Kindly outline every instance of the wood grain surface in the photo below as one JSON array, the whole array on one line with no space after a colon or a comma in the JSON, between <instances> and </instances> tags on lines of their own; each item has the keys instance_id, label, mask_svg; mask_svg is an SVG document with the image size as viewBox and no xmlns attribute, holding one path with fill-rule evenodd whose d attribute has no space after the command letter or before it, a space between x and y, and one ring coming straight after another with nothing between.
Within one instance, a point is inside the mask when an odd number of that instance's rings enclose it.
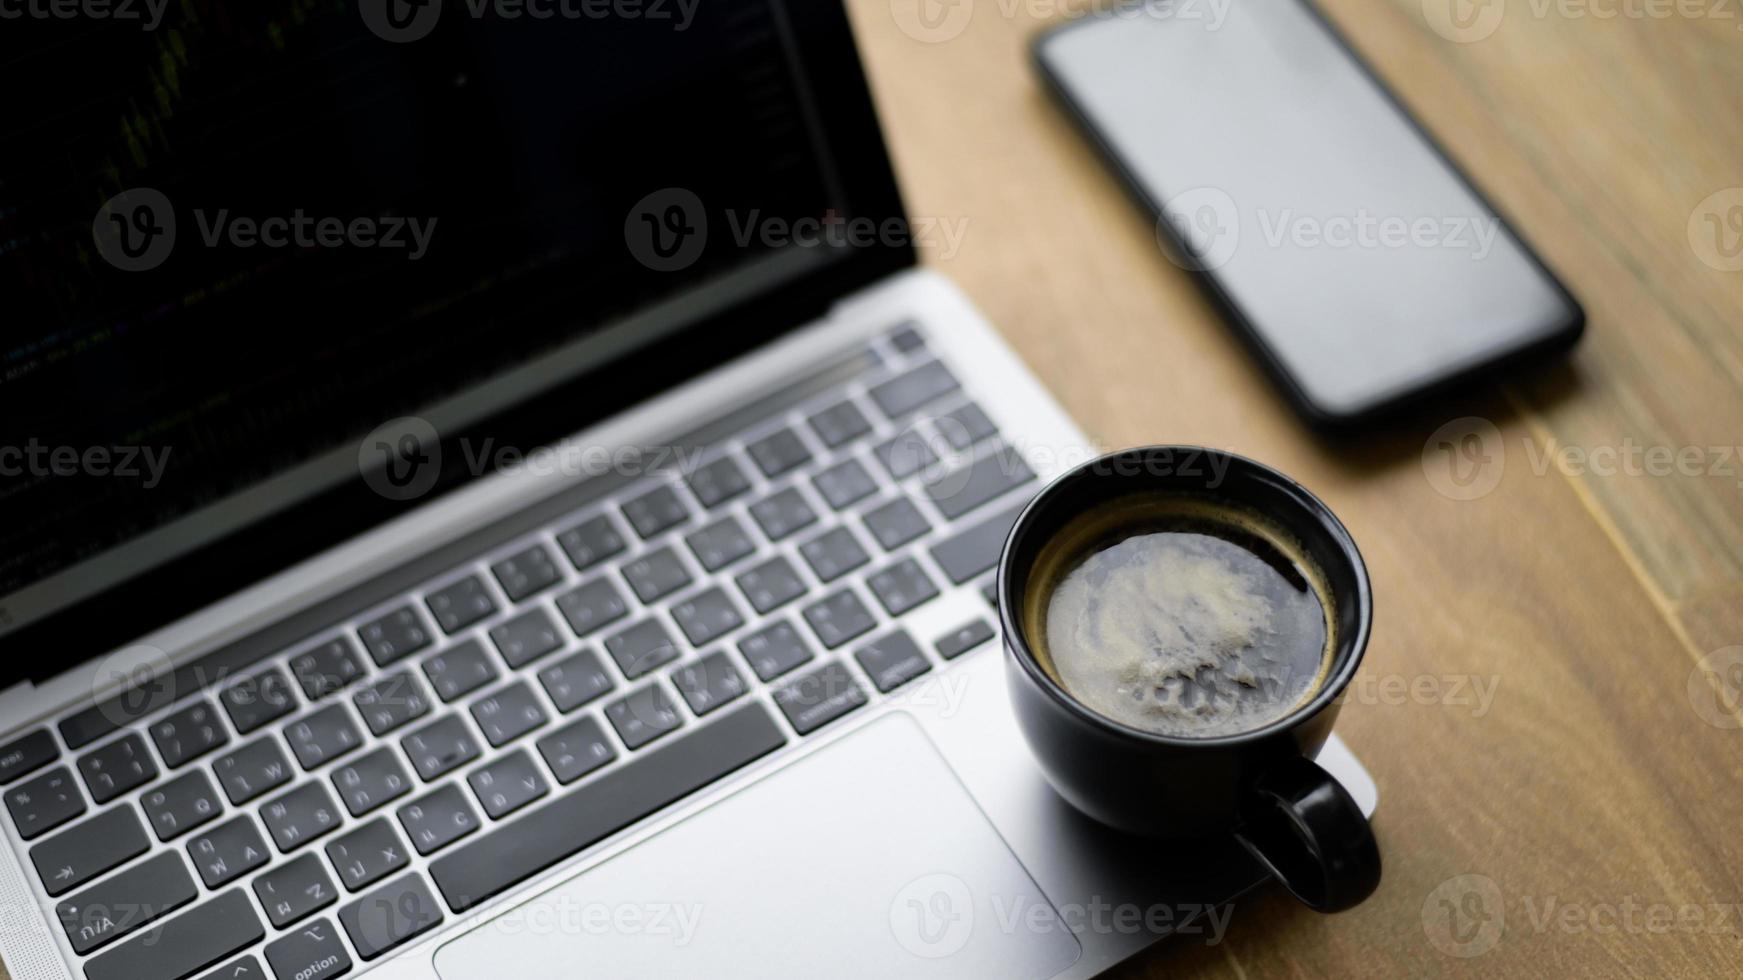
<instances>
[{"instance_id":1,"label":"wood grain surface","mask_svg":"<svg viewBox=\"0 0 1743 980\"><path fill-rule=\"evenodd\" d=\"M1182 441L1226 447L1277 464L1322 494L1350 525L1372 566L1379 616L1372 646L1339 728L1379 781L1384 882L1369 903L1336 917L1316 916L1273 889L1241 903L1222 942L1178 937L1116 972L1119 977L1739 976L1743 967L1743 859L1735 814L1743 772L1742 668L1743 563L1743 273L1706 231L1743 203L1743 17L1734 5L1486 0L1469 35L1450 29L1443 0L1325 0L1328 14L1560 272L1589 311L1589 333L1566 363L1450 398L1383 433L1332 444L1306 434L1186 278L1160 254L1152 227L1041 89L1025 57L1042 28L1089 8L1066 0L957 0L948 17L920 22L915 0L849 0L911 214L964 227L959 248L930 235L926 259L967 291L1077 419L1105 446ZM1474 434L1490 462L1455 482L1437 442Z\"/></svg>"}]
</instances>

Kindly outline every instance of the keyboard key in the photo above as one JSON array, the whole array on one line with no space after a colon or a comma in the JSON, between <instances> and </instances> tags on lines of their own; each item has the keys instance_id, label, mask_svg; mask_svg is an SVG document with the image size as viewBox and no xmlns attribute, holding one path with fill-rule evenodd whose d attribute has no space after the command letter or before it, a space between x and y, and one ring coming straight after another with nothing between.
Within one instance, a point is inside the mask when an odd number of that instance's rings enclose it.
<instances>
[{"instance_id":1,"label":"keyboard key","mask_svg":"<svg viewBox=\"0 0 1743 980\"><path fill-rule=\"evenodd\" d=\"M334 771L331 777L334 786L352 817L360 817L378 807L410 792L412 785L410 778L390 748L383 747L369 753Z\"/></svg>"},{"instance_id":2,"label":"keyboard key","mask_svg":"<svg viewBox=\"0 0 1743 980\"><path fill-rule=\"evenodd\" d=\"M811 458L810 453L793 429L783 428L770 435L750 444L746 449L763 475L771 479L801 466Z\"/></svg>"},{"instance_id":3,"label":"keyboard key","mask_svg":"<svg viewBox=\"0 0 1743 980\"><path fill-rule=\"evenodd\" d=\"M714 572L754 552L755 544L736 518L728 516L686 536L685 541L705 571Z\"/></svg>"},{"instance_id":4,"label":"keyboard key","mask_svg":"<svg viewBox=\"0 0 1743 980\"><path fill-rule=\"evenodd\" d=\"M765 681L773 679L812 659L814 654L796 628L783 619L740 640L739 649L758 677Z\"/></svg>"},{"instance_id":5,"label":"keyboard key","mask_svg":"<svg viewBox=\"0 0 1743 980\"><path fill-rule=\"evenodd\" d=\"M747 685L728 655L723 652L714 652L700 658L696 661L673 669L668 676L695 715L703 716L736 698L747 690Z\"/></svg>"},{"instance_id":6,"label":"keyboard key","mask_svg":"<svg viewBox=\"0 0 1743 980\"><path fill-rule=\"evenodd\" d=\"M451 702L495 681L499 675L495 663L478 640L469 639L427 660L422 664L425 675L443 702Z\"/></svg>"},{"instance_id":7,"label":"keyboard key","mask_svg":"<svg viewBox=\"0 0 1743 980\"><path fill-rule=\"evenodd\" d=\"M855 653L855 658L880 692L886 693L931 670L931 665L907 630L900 630L862 647Z\"/></svg>"},{"instance_id":8,"label":"keyboard key","mask_svg":"<svg viewBox=\"0 0 1743 980\"><path fill-rule=\"evenodd\" d=\"M432 634L412 606L404 605L360 627L359 636L366 650L377 665L385 667L428 646L432 641Z\"/></svg>"},{"instance_id":9,"label":"keyboard key","mask_svg":"<svg viewBox=\"0 0 1743 980\"><path fill-rule=\"evenodd\" d=\"M495 603L479 576L471 575L429 594L426 598L426 603L444 633L452 634L487 617L496 611Z\"/></svg>"},{"instance_id":10,"label":"keyboard key","mask_svg":"<svg viewBox=\"0 0 1743 980\"><path fill-rule=\"evenodd\" d=\"M981 588L981 593L985 601L996 610L999 606L999 602L997 594L997 581L995 576L986 581Z\"/></svg>"},{"instance_id":11,"label":"keyboard key","mask_svg":"<svg viewBox=\"0 0 1743 980\"><path fill-rule=\"evenodd\" d=\"M604 712L629 750L634 750L682 726L682 716L663 688L656 684L649 684L607 705Z\"/></svg>"},{"instance_id":12,"label":"keyboard key","mask_svg":"<svg viewBox=\"0 0 1743 980\"><path fill-rule=\"evenodd\" d=\"M111 809L66 830L31 849L30 857L49 896L59 896L145 852L151 846L138 817L132 807L123 805Z\"/></svg>"},{"instance_id":13,"label":"keyboard key","mask_svg":"<svg viewBox=\"0 0 1743 980\"><path fill-rule=\"evenodd\" d=\"M250 954L224 966L199 979L201 980L269 980L268 975L255 957Z\"/></svg>"},{"instance_id":14,"label":"keyboard key","mask_svg":"<svg viewBox=\"0 0 1743 980\"><path fill-rule=\"evenodd\" d=\"M267 735L215 759L213 769L232 804L241 805L288 782L293 776L284 752L277 741Z\"/></svg>"},{"instance_id":15,"label":"keyboard key","mask_svg":"<svg viewBox=\"0 0 1743 980\"><path fill-rule=\"evenodd\" d=\"M895 419L958 387L958 381L939 361L931 361L875 386L871 390L871 394L881 411L889 418Z\"/></svg>"},{"instance_id":16,"label":"keyboard key","mask_svg":"<svg viewBox=\"0 0 1743 980\"><path fill-rule=\"evenodd\" d=\"M188 856L208 888L216 889L265 864L269 858L268 847L252 820L243 815L193 837L187 845Z\"/></svg>"},{"instance_id":17,"label":"keyboard key","mask_svg":"<svg viewBox=\"0 0 1743 980\"><path fill-rule=\"evenodd\" d=\"M991 501L1007 492L1035 479L1035 474L1014 450L1000 443L973 462L927 482L925 489L928 496L946 518L954 520Z\"/></svg>"},{"instance_id":18,"label":"keyboard key","mask_svg":"<svg viewBox=\"0 0 1743 980\"><path fill-rule=\"evenodd\" d=\"M220 700L240 734L246 735L292 712L296 706L296 699L289 679L282 671L275 668L246 678L225 689L220 695Z\"/></svg>"},{"instance_id":19,"label":"keyboard key","mask_svg":"<svg viewBox=\"0 0 1743 980\"><path fill-rule=\"evenodd\" d=\"M584 716L573 723L538 741L537 748L561 784L567 785L615 758L617 754L607 739L598 721L590 716Z\"/></svg>"},{"instance_id":20,"label":"keyboard key","mask_svg":"<svg viewBox=\"0 0 1743 980\"><path fill-rule=\"evenodd\" d=\"M458 786L451 783L397 810L400 823L420 855L428 855L462 838L478 829L479 821Z\"/></svg>"},{"instance_id":21,"label":"keyboard key","mask_svg":"<svg viewBox=\"0 0 1743 980\"><path fill-rule=\"evenodd\" d=\"M520 818L509 832L486 835L432 862L429 871L449 905L459 913L471 909L536 874L780 747L786 741L763 704L750 702L705 728L676 737L586 786L560 796Z\"/></svg>"},{"instance_id":22,"label":"keyboard key","mask_svg":"<svg viewBox=\"0 0 1743 980\"><path fill-rule=\"evenodd\" d=\"M624 514L638 535L645 540L682 523L689 518L688 510L671 487L660 487L624 504L623 509Z\"/></svg>"},{"instance_id":23,"label":"keyboard key","mask_svg":"<svg viewBox=\"0 0 1743 980\"><path fill-rule=\"evenodd\" d=\"M215 710L209 702L202 701L174 713L151 726L151 733L166 766L176 768L228 742L228 736L216 718Z\"/></svg>"},{"instance_id":24,"label":"keyboard key","mask_svg":"<svg viewBox=\"0 0 1743 980\"><path fill-rule=\"evenodd\" d=\"M488 816L493 819L501 819L549 793L549 785L525 750L517 750L471 773L468 777L468 783Z\"/></svg>"},{"instance_id":25,"label":"keyboard key","mask_svg":"<svg viewBox=\"0 0 1743 980\"><path fill-rule=\"evenodd\" d=\"M933 419L933 425L955 449L961 451L997 433L997 427L978 404L969 402Z\"/></svg>"},{"instance_id":26,"label":"keyboard key","mask_svg":"<svg viewBox=\"0 0 1743 980\"><path fill-rule=\"evenodd\" d=\"M261 807L259 813L269 833L280 852L287 853L337 828L341 818L326 788L318 781L303 784Z\"/></svg>"},{"instance_id":27,"label":"keyboard key","mask_svg":"<svg viewBox=\"0 0 1743 980\"><path fill-rule=\"evenodd\" d=\"M897 350L908 355L925 347L925 340L910 326L904 326L891 335L891 341Z\"/></svg>"},{"instance_id":28,"label":"keyboard key","mask_svg":"<svg viewBox=\"0 0 1743 980\"><path fill-rule=\"evenodd\" d=\"M491 629L489 635L511 669L517 669L560 648L563 644L558 628L548 612L543 607L534 607Z\"/></svg>"},{"instance_id":29,"label":"keyboard key","mask_svg":"<svg viewBox=\"0 0 1743 980\"><path fill-rule=\"evenodd\" d=\"M265 955L278 980L331 980L349 972L353 965L330 920L320 919L266 946Z\"/></svg>"},{"instance_id":30,"label":"keyboard key","mask_svg":"<svg viewBox=\"0 0 1743 980\"><path fill-rule=\"evenodd\" d=\"M572 591L557 600L558 607L577 636L583 636L626 615L628 611L627 603L609 579L601 577Z\"/></svg>"},{"instance_id":31,"label":"keyboard key","mask_svg":"<svg viewBox=\"0 0 1743 980\"><path fill-rule=\"evenodd\" d=\"M58 757L59 751L51 734L45 729L39 729L28 733L0 747L0 784L8 783L41 768Z\"/></svg>"},{"instance_id":32,"label":"keyboard key","mask_svg":"<svg viewBox=\"0 0 1743 980\"><path fill-rule=\"evenodd\" d=\"M73 784L71 772L63 766L52 769L9 790L6 795L7 806L21 839L29 841L85 813L85 802Z\"/></svg>"},{"instance_id":33,"label":"keyboard key","mask_svg":"<svg viewBox=\"0 0 1743 980\"><path fill-rule=\"evenodd\" d=\"M129 941L84 964L86 980L181 980L264 939L264 929L247 896L236 888L159 925L149 933ZM225 980L253 980L244 975Z\"/></svg>"},{"instance_id":34,"label":"keyboard key","mask_svg":"<svg viewBox=\"0 0 1743 980\"><path fill-rule=\"evenodd\" d=\"M649 617L607 639L604 644L626 679L634 680L678 658L680 654L679 649L659 620Z\"/></svg>"},{"instance_id":35,"label":"keyboard key","mask_svg":"<svg viewBox=\"0 0 1743 980\"><path fill-rule=\"evenodd\" d=\"M314 769L360 747L363 736L343 704L333 704L285 727L284 735L299 763L305 771Z\"/></svg>"},{"instance_id":36,"label":"keyboard key","mask_svg":"<svg viewBox=\"0 0 1743 980\"><path fill-rule=\"evenodd\" d=\"M845 527L837 527L815 538L800 547L800 552L820 580L828 583L865 564L870 560L868 555L851 531Z\"/></svg>"},{"instance_id":37,"label":"keyboard key","mask_svg":"<svg viewBox=\"0 0 1743 980\"><path fill-rule=\"evenodd\" d=\"M598 654L590 649L584 649L542 670L538 675L540 682L559 711L566 714L575 710L609 691L613 686L613 682Z\"/></svg>"},{"instance_id":38,"label":"keyboard key","mask_svg":"<svg viewBox=\"0 0 1743 980\"><path fill-rule=\"evenodd\" d=\"M750 513L771 541L779 541L816 521L816 514L796 489L787 488L750 506Z\"/></svg>"},{"instance_id":39,"label":"keyboard key","mask_svg":"<svg viewBox=\"0 0 1743 980\"><path fill-rule=\"evenodd\" d=\"M421 877L416 874L407 874L340 909L339 918L361 959L372 960L435 927L443 921L441 907Z\"/></svg>"},{"instance_id":40,"label":"keyboard key","mask_svg":"<svg viewBox=\"0 0 1743 980\"><path fill-rule=\"evenodd\" d=\"M412 673L407 670L394 673L365 687L354 696L353 703L372 734L379 736L387 734L428 713L431 709L431 704Z\"/></svg>"},{"instance_id":41,"label":"keyboard key","mask_svg":"<svg viewBox=\"0 0 1743 980\"><path fill-rule=\"evenodd\" d=\"M529 685L522 680L472 703L470 712L492 747L499 747L545 724L548 720Z\"/></svg>"},{"instance_id":42,"label":"keyboard key","mask_svg":"<svg viewBox=\"0 0 1743 980\"><path fill-rule=\"evenodd\" d=\"M741 626L744 621L737 607L721 588L715 587L673 605L670 612L693 647L701 647Z\"/></svg>"},{"instance_id":43,"label":"keyboard key","mask_svg":"<svg viewBox=\"0 0 1743 980\"><path fill-rule=\"evenodd\" d=\"M142 738L136 734L129 734L79 758L77 766L96 804L101 805L156 778L158 774L158 768L151 758Z\"/></svg>"},{"instance_id":44,"label":"keyboard key","mask_svg":"<svg viewBox=\"0 0 1743 980\"><path fill-rule=\"evenodd\" d=\"M1019 504L994 515L952 536L932 545L929 550L935 560L954 584L962 584L997 565L1006 538L1025 505Z\"/></svg>"},{"instance_id":45,"label":"keyboard key","mask_svg":"<svg viewBox=\"0 0 1743 980\"><path fill-rule=\"evenodd\" d=\"M907 429L893 438L874 447L873 453L893 478L900 480L937 463L939 458L928 443L923 433L914 429Z\"/></svg>"},{"instance_id":46,"label":"keyboard key","mask_svg":"<svg viewBox=\"0 0 1743 980\"><path fill-rule=\"evenodd\" d=\"M491 566L492 572L510 601L517 603L561 581L562 575L544 545L533 545Z\"/></svg>"},{"instance_id":47,"label":"keyboard key","mask_svg":"<svg viewBox=\"0 0 1743 980\"><path fill-rule=\"evenodd\" d=\"M625 564L620 571L643 603L651 603L689 584L692 578L673 549L669 547L663 547Z\"/></svg>"},{"instance_id":48,"label":"keyboard key","mask_svg":"<svg viewBox=\"0 0 1743 980\"><path fill-rule=\"evenodd\" d=\"M750 481L739 465L730 457L724 456L694 470L689 479L689 486L704 507L711 509L742 494L750 489Z\"/></svg>"},{"instance_id":49,"label":"keyboard key","mask_svg":"<svg viewBox=\"0 0 1743 980\"><path fill-rule=\"evenodd\" d=\"M861 463L853 459L847 459L817 474L813 479L813 484L832 509L841 510L873 494L877 488L876 483Z\"/></svg>"},{"instance_id":50,"label":"keyboard key","mask_svg":"<svg viewBox=\"0 0 1743 980\"><path fill-rule=\"evenodd\" d=\"M929 523L914 503L906 498L898 498L865 513L863 519L867 528L885 551L892 551L927 533L931 529Z\"/></svg>"},{"instance_id":51,"label":"keyboard key","mask_svg":"<svg viewBox=\"0 0 1743 980\"><path fill-rule=\"evenodd\" d=\"M314 701L338 692L363 675L365 669L347 640L337 639L295 657L291 662L292 670L308 699Z\"/></svg>"},{"instance_id":52,"label":"keyboard key","mask_svg":"<svg viewBox=\"0 0 1743 980\"><path fill-rule=\"evenodd\" d=\"M868 696L843 665L837 662L830 662L806 674L774 692L774 700L798 733L804 736L867 703Z\"/></svg>"},{"instance_id":53,"label":"keyboard key","mask_svg":"<svg viewBox=\"0 0 1743 980\"><path fill-rule=\"evenodd\" d=\"M867 585L891 617L898 617L938 596L940 592L916 560L908 557L867 577Z\"/></svg>"},{"instance_id":54,"label":"keyboard key","mask_svg":"<svg viewBox=\"0 0 1743 980\"><path fill-rule=\"evenodd\" d=\"M424 782L431 782L478 757L480 746L459 715L449 715L402 739L401 746Z\"/></svg>"},{"instance_id":55,"label":"keyboard key","mask_svg":"<svg viewBox=\"0 0 1743 980\"><path fill-rule=\"evenodd\" d=\"M833 649L871 630L875 625L875 620L855 593L849 589L843 589L806 607L803 612L805 618L826 648Z\"/></svg>"},{"instance_id":56,"label":"keyboard key","mask_svg":"<svg viewBox=\"0 0 1743 980\"><path fill-rule=\"evenodd\" d=\"M326 844L327 855L347 890L356 892L407 866L410 853L386 818L378 818Z\"/></svg>"},{"instance_id":57,"label":"keyboard key","mask_svg":"<svg viewBox=\"0 0 1743 980\"><path fill-rule=\"evenodd\" d=\"M215 788L204 771L194 770L145 793L140 801L149 823L161 841L168 841L217 817L223 810Z\"/></svg>"},{"instance_id":58,"label":"keyboard key","mask_svg":"<svg viewBox=\"0 0 1743 980\"><path fill-rule=\"evenodd\" d=\"M558 536L558 542L578 571L585 571L602 561L622 552L626 546L625 540L608 516L601 514L585 521Z\"/></svg>"},{"instance_id":59,"label":"keyboard key","mask_svg":"<svg viewBox=\"0 0 1743 980\"><path fill-rule=\"evenodd\" d=\"M176 852L164 852L113 875L56 906L56 914L75 953L81 956L122 937L193 901L198 889Z\"/></svg>"},{"instance_id":60,"label":"keyboard key","mask_svg":"<svg viewBox=\"0 0 1743 980\"><path fill-rule=\"evenodd\" d=\"M338 897L337 889L317 857L311 853L279 866L257 877L252 884L273 927L282 929L333 903Z\"/></svg>"},{"instance_id":61,"label":"keyboard key","mask_svg":"<svg viewBox=\"0 0 1743 980\"><path fill-rule=\"evenodd\" d=\"M994 628L984 619L976 619L937 639L935 647L940 656L948 660L954 659L995 637Z\"/></svg>"},{"instance_id":62,"label":"keyboard key","mask_svg":"<svg viewBox=\"0 0 1743 980\"><path fill-rule=\"evenodd\" d=\"M806 586L785 556L777 556L737 576L736 581L738 586L757 613L766 614L772 610L803 595L806 590Z\"/></svg>"},{"instance_id":63,"label":"keyboard key","mask_svg":"<svg viewBox=\"0 0 1743 980\"><path fill-rule=\"evenodd\" d=\"M833 449L871 432L872 426L856 405L850 401L843 401L821 411L811 417L808 422L826 447Z\"/></svg>"}]
</instances>

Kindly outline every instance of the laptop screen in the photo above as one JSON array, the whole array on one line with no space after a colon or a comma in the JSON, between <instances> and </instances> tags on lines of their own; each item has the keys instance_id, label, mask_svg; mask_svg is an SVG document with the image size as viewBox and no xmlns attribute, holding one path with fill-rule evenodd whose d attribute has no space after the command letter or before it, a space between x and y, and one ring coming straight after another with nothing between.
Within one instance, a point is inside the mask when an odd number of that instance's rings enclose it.
<instances>
[{"instance_id":1,"label":"laptop screen","mask_svg":"<svg viewBox=\"0 0 1743 980\"><path fill-rule=\"evenodd\" d=\"M261 0L32 6L0 36L0 87L14 94L0 120L0 289L0 632L67 655L24 666L8 655L0 681L62 669L490 470L503 449L531 448L652 395L819 312L831 296L912 259L907 243L847 233L901 214L841 12L830 2L666 0ZM430 446L484 433L495 455L447 452L437 470L409 477Z\"/></svg>"}]
</instances>

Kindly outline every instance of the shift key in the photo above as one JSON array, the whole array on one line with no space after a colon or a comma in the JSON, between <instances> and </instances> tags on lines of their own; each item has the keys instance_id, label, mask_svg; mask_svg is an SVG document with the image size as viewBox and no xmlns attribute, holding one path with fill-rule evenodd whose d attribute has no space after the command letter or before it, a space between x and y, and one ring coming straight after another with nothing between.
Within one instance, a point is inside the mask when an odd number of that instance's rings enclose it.
<instances>
[{"instance_id":1,"label":"shift key","mask_svg":"<svg viewBox=\"0 0 1743 980\"><path fill-rule=\"evenodd\" d=\"M1018 504L933 545L930 550L934 558L953 583L961 585L997 564L1006 538L1026 504Z\"/></svg>"},{"instance_id":2,"label":"shift key","mask_svg":"<svg viewBox=\"0 0 1743 980\"><path fill-rule=\"evenodd\" d=\"M138 929L194 900L197 890L178 852L169 851L113 876L59 904L55 910L75 952L82 955Z\"/></svg>"}]
</instances>

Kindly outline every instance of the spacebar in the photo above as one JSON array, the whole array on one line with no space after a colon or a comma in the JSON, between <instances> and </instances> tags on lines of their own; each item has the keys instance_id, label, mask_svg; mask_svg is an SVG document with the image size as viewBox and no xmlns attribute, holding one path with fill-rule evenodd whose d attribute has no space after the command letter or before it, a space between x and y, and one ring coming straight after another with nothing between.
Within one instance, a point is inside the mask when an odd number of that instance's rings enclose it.
<instances>
[{"instance_id":1,"label":"spacebar","mask_svg":"<svg viewBox=\"0 0 1743 980\"><path fill-rule=\"evenodd\" d=\"M518 883L780 747L786 740L765 706L758 702L676 739L504 827L433 862L429 869L444 897L456 913L472 908Z\"/></svg>"}]
</instances>

